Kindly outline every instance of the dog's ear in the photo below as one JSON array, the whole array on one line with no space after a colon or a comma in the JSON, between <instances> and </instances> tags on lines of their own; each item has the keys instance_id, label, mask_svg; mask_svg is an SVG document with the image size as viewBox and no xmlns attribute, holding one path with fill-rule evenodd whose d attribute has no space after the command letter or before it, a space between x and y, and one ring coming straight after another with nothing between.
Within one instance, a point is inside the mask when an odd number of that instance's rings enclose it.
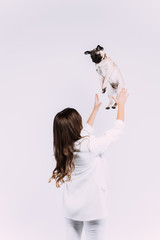
<instances>
[{"instance_id":1,"label":"dog's ear","mask_svg":"<svg viewBox=\"0 0 160 240\"><path fill-rule=\"evenodd\" d=\"M104 48L99 45L97 45L96 49L97 51L104 50L102 49Z\"/></svg>"},{"instance_id":2,"label":"dog's ear","mask_svg":"<svg viewBox=\"0 0 160 240\"><path fill-rule=\"evenodd\" d=\"M85 51L84 54L86 55L92 53L89 51Z\"/></svg>"}]
</instances>

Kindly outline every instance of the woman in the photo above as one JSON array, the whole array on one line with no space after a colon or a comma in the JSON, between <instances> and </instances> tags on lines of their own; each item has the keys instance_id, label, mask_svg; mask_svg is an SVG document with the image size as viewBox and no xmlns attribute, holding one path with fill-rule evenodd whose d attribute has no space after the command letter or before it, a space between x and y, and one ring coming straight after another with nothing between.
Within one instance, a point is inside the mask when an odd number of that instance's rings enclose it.
<instances>
[{"instance_id":1,"label":"woman","mask_svg":"<svg viewBox=\"0 0 160 240\"><path fill-rule=\"evenodd\" d=\"M95 137L93 134L93 124L97 113L101 104L99 101L98 95L96 93L94 106L93 110L87 122L83 128L82 125L82 119L79 113L75 109L67 108L57 114L54 119L53 129L54 141L54 154L56 161L56 167L53 172L52 176L49 180L55 179L57 188L64 183L63 200L63 208L67 229L67 240L80 240L83 228L83 225L87 240L101 240L105 239L104 232L107 214L106 197L107 187L105 181L105 172L100 155L105 152L111 142L118 140L124 128L124 108L126 100L128 96L127 89L122 88L120 95L117 99L113 98L118 105L118 111L117 118L112 129L105 131L103 136L99 137Z\"/></svg>"}]
</instances>

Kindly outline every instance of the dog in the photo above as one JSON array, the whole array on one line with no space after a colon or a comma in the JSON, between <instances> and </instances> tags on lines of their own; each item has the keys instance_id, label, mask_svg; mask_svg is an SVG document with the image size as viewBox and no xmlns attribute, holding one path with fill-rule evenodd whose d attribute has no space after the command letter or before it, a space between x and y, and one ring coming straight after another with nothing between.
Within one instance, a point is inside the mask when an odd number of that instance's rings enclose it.
<instances>
[{"instance_id":1,"label":"dog","mask_svg":"<svg viewBox=\"0 0 160 240\"><path fill-rule=\"evenodd\" d=\"M114 110L115 109L117 105L116 101L114 104L114 101L112 97L114 95L116 95L116 98L118 98L122 88L123 88L125 84L121 73L118 67L106 53L105 54L104 48L99 45L97 47L90 51L85 51L84 54L90 54L92 60L95 64L96 70L99 75L100 79L100 83L102 91L102 93L105 93L106 91L107 86L108 88L108 93L109 103L107 107L106 106L107 111L111 106Z\"/></svg>"}]
</instances>

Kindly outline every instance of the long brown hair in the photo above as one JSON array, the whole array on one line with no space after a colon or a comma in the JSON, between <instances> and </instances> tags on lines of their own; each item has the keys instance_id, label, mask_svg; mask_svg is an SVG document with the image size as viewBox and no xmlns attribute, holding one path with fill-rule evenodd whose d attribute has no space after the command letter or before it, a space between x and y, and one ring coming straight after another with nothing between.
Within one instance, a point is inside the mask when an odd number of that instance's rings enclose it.
<instances>
[{"instance_id":1,"label":"long brown hair","mask_svg":"<svg viewBox=\"0 0 160 240\"><path fill-rule=\"evenodd\" d=\"M82 126L82 120L81 116L75 109L71 108L65 108L64 110L58 113L57 114L54 119L53 124L53 150L56 162L56 166L51 177L48 182L51 182L52 179L55 179L56 183L56 187L60 187L60 185L67 181L71 180L71 174L74 169L73 157L74 147L74 142L80 139L81 139L80 132L81 134ZM65 181L64 178L66 175L67 179Z\"/></svg>"}]
</instances>

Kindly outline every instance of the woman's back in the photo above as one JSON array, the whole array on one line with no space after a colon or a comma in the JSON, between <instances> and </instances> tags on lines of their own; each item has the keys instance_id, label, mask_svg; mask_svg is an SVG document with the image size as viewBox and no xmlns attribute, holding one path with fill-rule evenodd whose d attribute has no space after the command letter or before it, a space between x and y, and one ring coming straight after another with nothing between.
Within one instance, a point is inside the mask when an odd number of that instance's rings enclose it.
<instances>
[{"instance_id":1,"label":"woman's back","mask_svg":"<svg viewBox=\"0 0 160 240\"><path fill-rule=\"evenodd\" d=\"M75 167L72 173L71 177L71 181L65 183L63 194L63 205L64 215L66 218L70 218L74 220L82 220L86 221L96 219L103 218L107 216L107 207L106 203L107 187L105 174L105 170L102 158L101 159L100 155L105 152L110 143L119 139L119 137L123 131L124 126L124 122L120 120L116 120L113 128L105 132L103 136L97 138L93 134L94 129L87 124L85 126L81 132L81 136L85 137L75 142L74 149L74 163Z\"/></svg>"}]
</instances>

